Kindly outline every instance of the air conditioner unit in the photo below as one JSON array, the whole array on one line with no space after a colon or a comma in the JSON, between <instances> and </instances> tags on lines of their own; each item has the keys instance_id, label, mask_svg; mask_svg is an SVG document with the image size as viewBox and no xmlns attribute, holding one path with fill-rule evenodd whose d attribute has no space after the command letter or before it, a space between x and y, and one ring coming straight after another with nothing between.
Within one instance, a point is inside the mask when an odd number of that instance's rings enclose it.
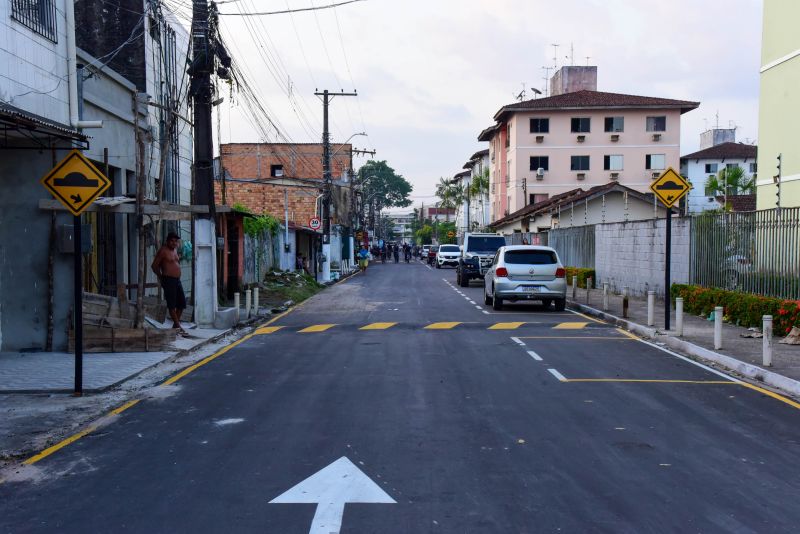
<instances>
[{"instance_id":1,"label":"air conditioner unit","mask_svg":"<svg viewBox=\"0 0 800 534\"><path fill-rule=\"evenodd\" d=\"M577 140L579 143L583 143L585 140L586 135L579 135L577 136Z\"/></svg>"},{"instance_id":2,"label":"air conditioner unit","mask_svg":"<svg viewBox=\"0 0 800 534\"><path fill-rule=\"evenodd\" d=\"M619 173L617 172L614 172L610 173L610 178L613 180L618 180L619 178Z\"/></svg>"},{"instance_id":3,"label":"air conditioner unit","mask_svg":"<svg viewBox=\"0 0 800 534\"><path fill-rule=\"evenodd\" d=\"M585 180L586 176L586 174L584 173L578 173L577 176L577 180Z\"/></svg>"},{"instance_id":4,"label":"air conditioner unit","mask_svg":"<svg viewBox=\"0 0 800 534\"><path fill-rule=\"evenodd\" d=\"M541 167L539 167L536 172L536 175L538 179L542 179L543 178L545 173L545 169Z\"/></svg>"},{"instance_id":5,"label":"air conditioner unit","mask_svg":"<svg viewBox=\"0 0 800 534\"><path fill-rule=\"evenodd\" d=\"M653 141L660 141L661 139L661 134L659 133L654 133L652 139L653 137Z\"/></svg>"},{"instance_id":6,"label":"air conditioner unit","mask_svg":"<svg viewBox=\"0 0 800 534\"><path fill-rule=\"evenodd\" d=\"M543 135L539 135L537 136L536 137L536 143L543 143L544 139L544 137Z\"/></svg>"},{"instance_id":7,"label":"air conditioner unit","mask_svg":"<svg viewBox=\"0 0 800 534\"><path fill-rule=\"evenodd\" d=\"M610 137L611 141L614 142L618 142L620 137L619 134L612 134Z\"/></svg>"}]
</instances>

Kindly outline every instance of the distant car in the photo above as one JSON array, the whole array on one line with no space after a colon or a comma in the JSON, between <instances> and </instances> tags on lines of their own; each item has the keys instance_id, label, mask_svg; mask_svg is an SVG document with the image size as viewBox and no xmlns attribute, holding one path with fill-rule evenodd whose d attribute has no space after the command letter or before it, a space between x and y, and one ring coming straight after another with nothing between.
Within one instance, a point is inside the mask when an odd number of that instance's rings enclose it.
<instances>
[{"instance_id":1,"label":"distant car","mask_svg":"<svg viewBox=\"0 0 800 534\"><path fill-rule=\"evenodd\" d=\"M435 262L436 257L439 247L438 245L431 245L428 251L427 258L427 262L430 266L431 265Z\"/></svg>"},{"instance_id":2,"label":"distant car","mask_svg":"<svg viewBox=\"0 0 800 534\"><path fill-rule=\"evenodd\" d=\"M460 249L458 245L451 244L449 245L440 245L436 258L436 267L437 269L447 265L457 266L460 255Z\"/></svg>"},{"instance_id":3,"label":"distant car","mask_svg":"<svg viewBox=\"0 0 800 534\"><path fill-rule=\"evenodd\" d=\"M427 261L428 255L429 250L431 245L423 245L421 249L420 256L420 258L426 261Z\"/></svg>"},{"instance_id":4,"label":"distant car","mask_svg":"<svg viewBox=\"0 0 800 534\"><path fill-rule=\"evenodd\" d=\"M496 310L501 310L505 301L532 300L540 300L546 308L554 302L556 311L564 311L566 302L566 271L553 248L541 246L518 245L501 247L496 253L484 278L484 304L491 305Z\"/></svg>"}]
</instances>

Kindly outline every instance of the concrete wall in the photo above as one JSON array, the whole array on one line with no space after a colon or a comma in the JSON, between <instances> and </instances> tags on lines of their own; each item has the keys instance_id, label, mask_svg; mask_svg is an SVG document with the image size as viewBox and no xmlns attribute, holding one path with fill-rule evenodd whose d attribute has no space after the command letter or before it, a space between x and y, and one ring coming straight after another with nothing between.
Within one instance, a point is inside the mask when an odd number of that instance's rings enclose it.
<instances>
[{"instance_id":1,"label":"concrete wall","mask_svg":"<svg viewBox=\"0 0 800 534\"><path fill-rule=\"evenodd\" d=\"M665 243L665 219L599 225L595 225L595 266L598 283L608 282L614 291L621 291L624 286L629 287L632 295L643 295L649 290L654 290L658 296L663 297L664 289ZM672 242L671 279L672 283L689 283L690 229L691 221L687 218L672 218Z\"/></svg>"},{"instance_id":2,"label":"concrete wall","mask_svg":"<svg viewBox=\"0 0 800 534\"><path fill-rule=\"evenodd\" d=\"M56 8L56 16L57 42L53 42L12 18L12 3L8 1L0 2L0 99L12 105L63 124L69 123L65 20L65 0L55 0Z\"/></svg>"}]
</instances>

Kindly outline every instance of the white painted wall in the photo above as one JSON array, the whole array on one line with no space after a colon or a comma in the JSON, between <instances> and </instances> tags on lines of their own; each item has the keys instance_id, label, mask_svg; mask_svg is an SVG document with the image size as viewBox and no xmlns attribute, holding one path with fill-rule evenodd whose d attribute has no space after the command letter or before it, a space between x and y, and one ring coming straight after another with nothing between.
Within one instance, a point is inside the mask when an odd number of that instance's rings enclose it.
<instances>
[{"instance_id":1,"label":"white painted wall","mask_svg":"<svg viewBox=\"0 0 800 534\"><path fill-rule=\"evenodd\" d=\"M52 41L12 19L12 6L10 0L0 1L0 100L22 109L65 125L69 123L65 19L65 0L55 0L57 9L56 14L57 42Z\"/></svg>"}]
</instances>

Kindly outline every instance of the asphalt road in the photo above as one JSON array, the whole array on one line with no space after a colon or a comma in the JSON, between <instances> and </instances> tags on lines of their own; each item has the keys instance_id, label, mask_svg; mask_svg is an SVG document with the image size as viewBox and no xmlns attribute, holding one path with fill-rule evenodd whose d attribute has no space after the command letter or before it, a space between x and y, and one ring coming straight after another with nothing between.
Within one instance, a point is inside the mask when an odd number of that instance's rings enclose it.
<instances>
[{"instance_id":1,"label":"asphalt road","mask_svg":"<svg viewBox=\"0 0 800 534\"><path fill-rule=\"evenodd\" d=\"M31 466L28 480L0 483L0 532L206 532L331 533L738 532L797 532L800 521L800 410L706 368L575 313L547 311L536 305L510 305L499 313L483 305L481 287L457 288L453 269L436 270L416 263L379 265L329 289L250 338L163 389L163 398L143 400L87 435Z\"/></svg>"}]
</instances>

